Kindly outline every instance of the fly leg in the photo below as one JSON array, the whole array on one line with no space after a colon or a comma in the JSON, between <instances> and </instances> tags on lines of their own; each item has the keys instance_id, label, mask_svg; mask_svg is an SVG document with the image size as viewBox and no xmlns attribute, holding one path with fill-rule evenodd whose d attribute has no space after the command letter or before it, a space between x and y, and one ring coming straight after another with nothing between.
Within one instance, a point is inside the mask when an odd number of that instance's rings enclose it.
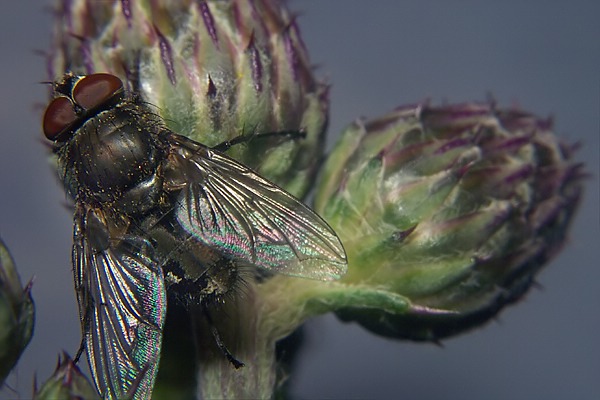
<instances>
[{"instance_id":1,"label":"fly leg","mask_svg":"<svg viewBox=\"0 0 600 400\"><path fill-rule=\"evenodd\" d=\"M73 360L75 364L78 362L84 350L86 350L86 345L90 328L90 320L89 316L91 312L92 305L88 303L85 308L85 310L81 318L82 332L81 342L80 343L79 348ZM80 287L81 294L81 298L87 298L82 294L86 292Z\"/></svg>"},{"instance_id":2,"label":"fly leg","mask_svg":"<svg viewBox=\"0 0 600 400\"><path fill-rule=\"evenodd\" d=\"M202 307L204 314L216 343L221 352L222 352L230 363L237 369L241 368L246 364L236 359L227 348L222 339L213 321L209 311L206 306L203 305Z\"/></svg>"},{"instance_id":3,"label":"fly leg","mask_svg":"<svg viewBox=\"0 0 600 400\"><path fill-rule=\"evenodd\" d=\"M74 363L76 364L79 360L85 348L86 339L86 335L82 335L82 336L78 351L77 351L76 355L73 360Z\"/></svg>"},{"instance_id":4,"label":"fly leg","mask_svg":"<svg viewBox=\"0 0 600 400\"><path fill-rule=\"evenodd\" d=\"M224 152L233 146L241 143L248 142L252 140L259 139L274 137L288 137L293 140L307 137L306 136L306 132L299 130L281 130L283 131L268 132L253 134L242 134L230 140L221 143L211 148L220 152Z\"/></svg>"}]
</instances>

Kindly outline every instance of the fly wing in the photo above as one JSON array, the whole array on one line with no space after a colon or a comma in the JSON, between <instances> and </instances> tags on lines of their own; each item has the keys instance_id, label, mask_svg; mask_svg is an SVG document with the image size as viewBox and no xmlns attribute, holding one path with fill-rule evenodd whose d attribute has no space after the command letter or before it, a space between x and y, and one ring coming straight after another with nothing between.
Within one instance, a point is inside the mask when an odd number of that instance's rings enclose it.
<instances>
[{"instance_id":1,"label":"fly wing","mask_svg":"<svg viewBox=\"0 0 600 400\"><path fill-rule=\"evenodd\" d=\"M130 236L111 238L102 213L79 206L75 218L73 257L76 288L84 335L85 346L91 371L96 385L103 398L123 398L146 399L150 397L158 367L163 327L166 311L166 298L163 274L158 264L153 258L151 246L145 240Z\"/></svg>"},{"instance_id":2,"label":"fly wing","mask_svg":"<svg viewBox=\"0 0 600 400\"><path fill-rule=\"evenodd\" d=\"M293 196L236 161L225 155L178 135L172 134L169 138L172 151L168 159L167 170L174 182L179 182L182 187L174 213L178 223L201 242L218 249L227 255L263 268L284 274L322 280L338 279L346 272L347 264L344 248L333 230L324 220Z\"/></svg>"}]
</instances>

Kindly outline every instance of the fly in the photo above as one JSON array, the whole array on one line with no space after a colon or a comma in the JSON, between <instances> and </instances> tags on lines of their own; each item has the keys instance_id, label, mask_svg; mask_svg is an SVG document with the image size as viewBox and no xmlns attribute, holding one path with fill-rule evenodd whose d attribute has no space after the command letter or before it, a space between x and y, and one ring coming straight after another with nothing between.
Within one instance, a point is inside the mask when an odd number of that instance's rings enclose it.
<instances>
[{"instance_id":1,"label":"fly","mask_svg":"<svg viewBox=\"0 0 600 400\"><path fill-rule=\"evenodd\" d=\"M343 276L347 267L345 251L333 230L316 214L287 192L221 152L171 132L154 112L133 93L126 91L119 77L106 73L78 76L69 73L54 85L54 95L46 110L43 120L43 133L53 144L53 151L57 156L59 174L66 191L75 203L72 259L76 292L82 329L82 349L86 351L95 384L102 396L108 398L149 398L157 371L166 312L167 290L173 290L198 303L219 301L232 294L243 280L246 267L319 280L333 280Z\"/></svg>"}]
</instances>

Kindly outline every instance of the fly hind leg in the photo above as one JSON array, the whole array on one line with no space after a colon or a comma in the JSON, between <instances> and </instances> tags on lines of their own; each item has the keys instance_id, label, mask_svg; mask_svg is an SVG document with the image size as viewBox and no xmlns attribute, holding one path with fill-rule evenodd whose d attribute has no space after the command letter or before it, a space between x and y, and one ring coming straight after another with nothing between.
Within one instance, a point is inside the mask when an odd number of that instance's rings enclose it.
<instances>
[{"instance_id":1,"label":"fly hind leg","mask_svg":"<svg viewBox=\"0 0 600 400\"><path fill-rule=\"evenodd\" d=\"M219 349L225 356L230 363L237 369L242 368L245 364L234 357L232 353L228 349L224 343L216 326L215 325L213 320L208 309L205 305L202 305L203 312L212 334L216 344Z\"/></svg>"}]
</instances>

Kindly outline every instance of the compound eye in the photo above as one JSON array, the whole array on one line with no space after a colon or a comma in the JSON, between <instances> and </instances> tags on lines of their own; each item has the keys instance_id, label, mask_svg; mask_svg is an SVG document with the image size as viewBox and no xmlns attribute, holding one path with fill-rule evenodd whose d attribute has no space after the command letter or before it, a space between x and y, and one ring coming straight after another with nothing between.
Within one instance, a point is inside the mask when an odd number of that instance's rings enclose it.
<instances>
[{"instance_id":1,"label":"compound eye","mask_svg":"<svg viewBox=\"0 0 600 400\"><path fill-rule=\"evenodd\" d=\"M54 141L56 141L61 133L67 129L72 123L76 121L78 117L75 112L73 103L68 97L59 97L52 100L46 109L43 119L43 130L47 139Z\"/></svg>"},{"instance_id":2,"label":"compound eye","mask_svg":"<svg viewBox=\"0 0 600 400\"><path fill-rule=\"evenodd\" d=\"M78 106L86 110L91 110L105 103L121 92L123 88L123 83L119 78L113 75L105 73L96 73L98 74L87 75L78 81L72 91L72 97Z\"/></svg>"}]
</instances>

